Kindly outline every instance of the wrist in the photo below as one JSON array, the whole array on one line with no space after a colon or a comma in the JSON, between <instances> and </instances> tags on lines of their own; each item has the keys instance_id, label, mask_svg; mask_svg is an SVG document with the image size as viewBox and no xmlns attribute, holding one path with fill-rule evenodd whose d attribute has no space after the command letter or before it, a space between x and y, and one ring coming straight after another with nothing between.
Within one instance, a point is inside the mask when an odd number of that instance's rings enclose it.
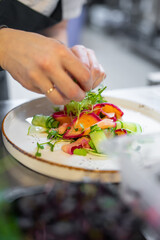
<instances>
[{"instance_id":1,"label":"wrist","mask_svg":"<svg viewBox=\"0 0 160 240\"><path fill-rule=\"evenodd\" d=\"M6 51L6 46L5 48L6 42L5 37L7 32L8 32L9 29L8 28L6 25L0 25L0 70L3 70L4 68L4 63L3 65L5 53Z\"/></svg>"}]
</instances>

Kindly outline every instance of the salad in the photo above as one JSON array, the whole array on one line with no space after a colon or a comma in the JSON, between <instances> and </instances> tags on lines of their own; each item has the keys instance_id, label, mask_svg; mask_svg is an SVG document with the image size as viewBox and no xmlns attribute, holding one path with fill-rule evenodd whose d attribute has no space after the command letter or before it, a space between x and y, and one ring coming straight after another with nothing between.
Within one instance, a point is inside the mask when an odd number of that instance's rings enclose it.
<instances>
[{"instance_id":1,"label":"salad","mask_svg":"<svg viewBox=\"0 0 160 240\"><path fill-rule=\"evenodd\" d=\"M41 150L44 149L44 145L49 145L51 151L54 151L54 148L57 143L62 141L67 142L61 147L62 151L66 153L71 155L73 154L86 156L88 153L93 154L100 156L103 156L103 151L101 148L101 142L110 138L132 134L138 134L142 132L142 128L138 123L130 122L125 122L122 118L124 114L122 110L117 106L113 104L106 101L102 95L102 93L107 87L102 87L96 92L89 91L86 96L81 102L77 102L72 100L69 104L65 105L62 110L55 108L53 113L49 116L41 115L37 115L33 116L31 125L28 130L28 134L31 135L34 133L47 133L47 141L41 144L37 142L37 146L36 157L41 157Z\"/></svg>"}]
</instances>

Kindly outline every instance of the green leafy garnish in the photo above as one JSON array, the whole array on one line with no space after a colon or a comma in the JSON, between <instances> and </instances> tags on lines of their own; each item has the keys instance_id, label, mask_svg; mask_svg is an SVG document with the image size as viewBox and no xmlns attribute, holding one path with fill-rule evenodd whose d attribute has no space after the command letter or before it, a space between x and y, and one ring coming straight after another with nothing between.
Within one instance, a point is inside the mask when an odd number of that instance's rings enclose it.
<instances>
[{"instance_id":1,"label":"green leafy garnish","mask_svg":"<svg viewBox=\"0 0 160 240\"><path fill-rule=\"evenodd\" d=\"M52 141L54 139L55 140L63 138L63 135L59 134L57 130L52 129L51 131L51 129L46 131L48 134L47 139L51 139L52 137Z\"/></svg>"},{"instance_id":2,"label":"green leafy garnish","mask_svg":"<svg viewBox=\"0 0 160 240\"><path fill-rule=\"evenodd\" d=\"M53 144L50 142L46 143L50 146L50 149L53 153L54 149L54 148L56 144L57 143L61 140L58 140L53 143Z\"/></svg>"},{"instance_id":3,"label":"green leafy garnish","mask_svg":"<svg viewBox=\"0 0 160 240\"><path fill-rule=\"evenodd\" d=\"M72 114L78 117L79 117L79 116L82 111L86 109L88 110L92 110L93 105L100 103L106 102L102 96L101 97L102 92L106 89L106 86L100 89L98 89L98 93L90 91L86 94L86 96L81 102L77 102L73 100L71 100L69 104L66 105L67 113L68 115Z\"/></svg>"},{"instance_id":4,"label":"green leafy garnish","mask_svg":"<svg viewBox=\"0 0 160 240\"><path fill-rule=\"evenodd\" d=\"M56 130L50 130L52 131L47 131L48 134L47 139L50 139L52 136L52 138L56 136L58 133Z\"/></svg>"},{"instance_id":5,"label":"green leafy garnish","mask_svg":"<svg viewBox=\"0 0 160 240\"><path fill-rule=\"evenodd\" d=\"M39 151L40 149L44 149L44 146L42 146L48 144L50 147L50 149L53 153L55 145L57 142L63 141L62 137L64 137L57 132L59 131L54 130L48 131L50 130L45 131L48 133L47 139L50 139L51 137L51 140L40 144L37 142L37 150L35 156L37 157L41 157L41 153ZM53 144L52 141L53 141L56 140Z\"/></svg>"},{"instance_id":6,"label":"green leafy garnish","mask_svg":"<svg viewBox=\"0 0 160 240\"><path fill-rule=\"evenodd\" d=\"M40 145L37 141L37 151L35 155L37 157L41 157L41 153L39 151L40 149L44 149L44 147L41 143Z\"/></svg>"},{"instance_id":7,"label":"green leafy garnish","mask_svg":"<svg viewBox=\"0 0 160 240\"><path fill-rule=\"evenodd\" d=\"M54 143L51 143L56 139L51 139L51 140L40 144L40 143L37 142L37 150L35 154L36 157L41 157L41 153L39 151L40 149L44 149L44 145L49 145L50 147L50 149L53 153L55 145L59 142L72 142L70 140L66 140L65 138L65 140L59 137L59 139L58 137Z\"/></svg>"},{"instance_id":8,"label":"green leafy garnish","mask_svg":"<svg viewBox=\"0 0 160 240\"><path fill-rule=\"evenodd\" d=\"M50 142L48 142L49 147L50 145L50 149L53 153L54 148L54 144L53 144Z\"/></svg>"},{"instance_id":9,"label":"green leafy garnish","mask_svg":"<svg viewBox=\"0 0 160 240\"><path fill-rule=\"evenodd\" d=\"M101 131L102 129L96 124L90 127L90 133L97 131Z\"/></svg>"}]
</instances>

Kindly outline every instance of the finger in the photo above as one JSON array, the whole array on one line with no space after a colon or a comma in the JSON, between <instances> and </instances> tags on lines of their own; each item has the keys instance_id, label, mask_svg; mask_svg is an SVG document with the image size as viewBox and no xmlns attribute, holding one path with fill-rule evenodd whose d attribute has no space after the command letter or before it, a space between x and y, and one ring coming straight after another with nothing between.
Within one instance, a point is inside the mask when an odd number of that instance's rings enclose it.
<instances>
[{"instance_id":1,"label":"finger","mask_svg":"<svg viewBox=\"0 0 160 240\"><path fill-rule=\"evenodd\" d=\"M25 88L31 91L39 94L43 94L41 90L35 87L30 87L32 88L27 87Z\"/></svg>"},{"instance_id":2,"label":"finger","mask_svg":"<svg viewBox=\"0 0 160 240\"><path fill-rule=\"evenodd\" d=\"M88 50L87 52L90 64L91 73L93 81L92 89L94 85L94 84L98 79L102 77L102 75L103 75L101 71L100 64L99 64L97 59L95 55L93 50L89 49Z\"/></svg>"},{"instance_id":3,"label":"finger","mask_svg":"<svg viewBox=\"0 0 160 240\"><path fill-rule=\"evenodd\" d=\"M73 54L71 50L69 50L65 57L65 58L62 59L62 64L64 68L70 75L74 77L74 78L78 83L83 90L85 91L89 91L91 89L92 85L91 77L89 69L82 63L78 57Z\"/></svg>"},{"instance_id":4,"label":"finger","mask_svg":"<svg viewBox=\"0 0 160 240\"><path fill-rule=\"evenodd\" d=\"M58 90L54 85L54 83L48 78L44 75L42 71L37 70L29 74L32 81L33 85L34 88L38 88L39 89L41 93L45 94L50 101L57 105L63 105L68 103L70 101L64 97ZM49 89L52 89L52 91L49 91Z\"/></svg>"},{"instance_id":5,"label":"finger","mask_svg":"<svg viewBox=\"0 0 160 240\"><path fill-rule=\"evenodd\" d=\"M58 90L64 95L66 99L78 101L81 101L85 96L85 92L81 89L79 85L74 82L72 78L68 75L66 71L59 67L57 67L55 72L53 69L49 70L53 72L50 72L49 77L52 82L52 84L55 84Z\"/></svg>"},{"instance_id":6,"label":"finger","mask_svg":"<svg viewBox=\"0 0 160 240\"><path fill-rule=\"evenodd\" d=\"M18 82L25 88L33 92L37 93L42 94L42 92L39 88L35 86L31 83L28 81L26 81L21 78L21 80L20 82L18 78L17 81Z\"/></svg>"},{"instance_id":7,"label":"finger","mask_svg":"<svg viewBox=\"0 0 160 240\"><path fill-rule=\"evenodd\" d=\"M94 83L93 85L93 89L97 87L106 77L106 74L101 64L100 66L99 66L102 74L100 76Z\"/></svg>"},{"instance_id":8,"label":"finger","mask_svg":"<svg viewBox=\"0 0 160 240\"><path fill-rule=\"evenodd\" d=\"M69 100L64 97L63 96L56 88L57 87L53 87L53 86L49 89L54 89L50 92L47 91L49 90L45 91L47 92L45 93L47 98L52 102L57 105L64 105L68 104L70 100Z\"/></svg>"},{"instance_id":9,"label":"finger","mask_svg":"<svg viewBox=\"0 0 160 240\"><path fill-rule=\"evenodd\" d=\"M73 47L72 46L71 50L80 60L82 63L86 65L86 67L90 68L90 65L88 57L87 50L84 46L80 45L77 45Z\"/></svg>"}]
</instances>

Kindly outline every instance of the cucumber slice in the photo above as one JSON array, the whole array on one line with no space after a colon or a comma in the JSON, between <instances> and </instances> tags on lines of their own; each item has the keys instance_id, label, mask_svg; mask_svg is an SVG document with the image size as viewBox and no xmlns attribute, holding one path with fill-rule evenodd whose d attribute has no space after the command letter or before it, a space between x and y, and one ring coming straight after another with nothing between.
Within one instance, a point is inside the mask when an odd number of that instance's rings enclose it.
<instances>
[{"instance_id":1,"label":"cucumber slice","mask_svg":"<svg viewBox=\"0 0 160 240\"><path fill-rule=\"evenodd\" d=\"M142 127L138 124L136 124L136 129L137 127L136 132L137 133L142 133Z\"/></svg>"},{"instance_id":2,"label":"cucumber slice","mask_svg":"<svg viewBox=\"0 0 160 240\"><path fill-rule=\"evenodd\" d=\"M126 130L128 130L134 133L142 133L142 129L140 125L138 123L128 122L122 122L122 126L123 124L122 128Z\"/></svg>"},{"instance_id":3,"label":"cucumber slice","mask_svg":"<svg viewBox=\"0 0 160 240\"><path fill-rule=\"evenodd\" d=\"M57 128L59 124L59 122L54 119L54 118L50 116L40 115L35 115L34 117L33 115L32 124L32 125L37 126L39 126L49 128Z\"/></svg>"},{"instance_id":4,"label":"cucumber slice","mask_svg":"<svg viewBox=\"0 0 160 240\"><path fill-rule=\"evenodd\" d=\"M32 124L32 125L37 126L46 127L46 123L48 118L49 118L49 116L39 115L35 115L34 117L33 115Z\"/></svg>"},{"instance_id":5,"label":"cucumber slice","mask_svg":"<svg viewBox=\"0 0 160 240\"><path fill-rule=\"evenodd\" d=\"M127 130L127 129L133 132L136 132L136 124L132 122L122 122L122 128Z\"/></svg>"},{"instance_id":6,"label":"cucumber slice","mask_svg":"<svg viewBox=\"0 0 160 240\"><path fill-rule=\"evenodd\" d=\"M130 122L123 122L119 120L117 121L116 122L116 130L119 129L123 129L127 130L129 134L142 133L142 129L140 125L138 123Z\"/></svg>"},{"instance_id":7,"label":"cucumber slice","mask_svg":"<svg viewBox=\"0 0 160 240\"><path fill-rule=\"evenodd\" d=\"M121 129L123 125L122 126L122 121L118 120L116 122L116 130L119 129Z\"/></svg>"},{"instance_id":8,"label":"cucumber slice","mask_svg":"<svg viewBox=\"0 0 160 240\"><path fill-rule=\"evenodd\" d=\"M98 153L103 153L102 149L101 148L101 142L105 140L107 140L107 138L104 132L102 131L104 130L99 130L95 131L89 133L91 134L89 134L92 141Z\"/></svg>"},{"instance_id":9,"label":"cucumber slice","mask_svg":"<svg viewBox=\"0 0 160 240\"><path fill-rule=\"evenodd\" d=\"M46 133L46 128L38 126L35 126L31 125L28 129L28 135L30 135L36 133Z\"/></svg>"}]
</instances>

